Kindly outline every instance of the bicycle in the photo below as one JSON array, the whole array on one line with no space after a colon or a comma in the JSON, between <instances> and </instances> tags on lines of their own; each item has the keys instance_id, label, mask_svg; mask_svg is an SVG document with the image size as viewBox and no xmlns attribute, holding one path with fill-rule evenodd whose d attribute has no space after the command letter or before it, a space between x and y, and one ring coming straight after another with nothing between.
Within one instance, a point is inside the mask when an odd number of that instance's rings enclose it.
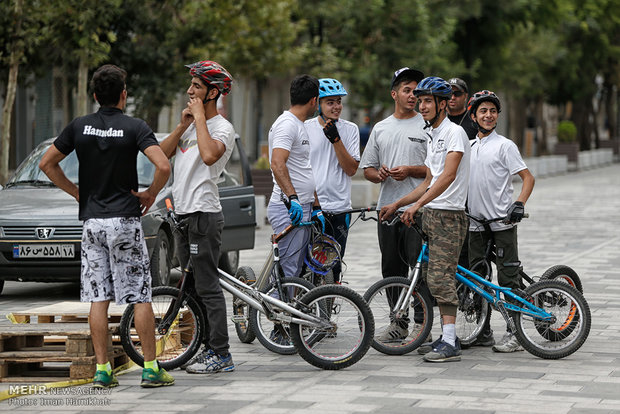
<instances>
[{"instance_id":1,"label":"bicycle","mask_svg":"<svg viewBox=\"0 0 620 414\"><path fill-rule=\"evenodd\" d=\"M247 285L218 268L221 287L250 305L252 309L264 314L275 324L288 324L293 345L303 359L316 367L328 370L337 370L353 365L363 357L369 349L374 332L374 321L369 307L359 294L344 286L332 285L315 288L288 303L259 291L256 287ZM204 312L193 288L193 275L190 259L182 272L178 287L154 287L152 294L156 325L157 354L160 366L168 370L181 366L195 354L204 339L205 331ZM144 360L133 321L134 310L131 304L126 309L120 322L120 338L124 349L132 361L141 366ZM177 218L171 203L167 199L168 216L177 230L183 225ZM274 249L274 261L278 259L276 243ZM326 310L326 302L332 303L332 309Z\"/></svg>"},{"instance_id":2,"label":"bicycle","mask_svg":"<svg viewBox=\"0 0 620 414\"><path fill-rule=\"evenodd\" d=\"M252 268L248 266L243 266L239 268L235 275L238 280L256 287L260 291L268 294L273 288L268 281L280 278L289 286L294 286L299 290L305 289L309 290L315 286L334 284L333 268L338 261L342 262L339 244L331 237L322 233L313 222L311 226L312 231L311 240L305 260L306 268L302 272L301 279L308 282L304 284L299 278L281 278L283 273L278 261L274 261L274 248L270 251L257 278ZM257 336L262 345L276 353L285 354L293 354L296 350L290 343L286 328L275 339L268 332L274 326L257 312L251 312L251 308L241 298L234 298L233 303L233 320L238 338L242 343L252 343ZM364 221L377 219L374 217L366 217L365 212L374 211L375 207L368 207L348 210L337 214L347 214L360 213L350 227L360 219ZM275 236L277 242L295 227L289 226L281 233Z\"/></svg>"},{"instance_id":3,"label":"bicycle","mask_svg":"<svg viewBox=\"0 0 620 414\"><path fill-rule=\"evenodd\" d=\"M461 345L467 347L474 343L491 317L490 304L466 286L458 282L457 289L460 303L457 313L456 329ZM507 222L507 217L502 217L490 219L484 219L468 214L466 215L481 226L488 237L483 257L470 266L470 270L488 281L492 281L493 273L491 264L496 262L496 249L494 237L490 225L494 222ZM565 282L583 294L582 283L578 275L571 267L564 265L554 265L548 269L540 276L539 281L552 280L559 280ZM518 262L519 272L520 289L524 289L535 282L534 278L525 273L522 266ZM570 324L564 328L570 329ZM524 218L530 217L527 213Z\"/></svg>"},{"instance_id":4,"label":"bicycle","mask_svg":"<svg viewBox=\"0 0 620 414\"><path fill-rule=\"evenodd\" d=\"M316 286L320 286L326 284L336 283L333 272L333 268L338 264L345 265L342 259L340 246L334 238L324 233L315 225L312 229L311 241L308 247L308 251L304 261L306 267L302 271L302 277ZM377 218L372 216L366 216L366 213L377 211L375 206L351 209L336 213L324 213L328 216L335 217L350 214L359 214L356 218L348 227L349 231L358 220L365 221L373 220L377 222ZM343 268L340 273L345 273Z\"/></svg>"},{"instance_id":5,"label":"bicycle","mask_svg":"<svg viewBox=\"0 0 620 414\"><path fill-rule=\"evenodd\" d=\"M513 290L496 285L458 264L455 280L473 291L502 314L510 331L515 334L523 348L535 356L547 359L557 359L570 355L579 349L588 337L591 324L590 310L586 300L578 290L566 283L555 280L547 280L536 282L525 288ZM372 346L380 352L397 355L408 353L420 346L425 340L432 327L433 316L431 299L424 293L416 289L422 274L422 265L428 262L428 237L416 222L412 226L421 235L423 242L422 248L415 265L410 271L407 277L392 277L381 280L370 287L364 295L372 310L377 330L385 329L393 322L409 324L409 315L412 311L417 320L407 337L391 342L381 342L374 336ZM464 305L460 297L459 307ZM397 215L391 222L399 220Z\"/></svg>"}]
</instances>

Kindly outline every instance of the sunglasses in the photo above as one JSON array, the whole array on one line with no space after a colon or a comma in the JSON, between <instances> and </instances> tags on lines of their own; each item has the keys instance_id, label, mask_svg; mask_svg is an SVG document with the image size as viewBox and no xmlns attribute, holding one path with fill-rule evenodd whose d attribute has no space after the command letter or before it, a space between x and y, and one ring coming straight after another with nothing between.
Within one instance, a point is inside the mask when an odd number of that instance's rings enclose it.
<instances>
[{"instance_id":1,"label":"sunglasses","mask_svg":"<svg viewBox=\"0 0 620 414\"><path fill-rule=\"evenodd\" d=\"M461 97L461 96L465 95L465 92L459 91L454 91L453 94L453 96L457 97Z\"/></svg>"}]
</instances>

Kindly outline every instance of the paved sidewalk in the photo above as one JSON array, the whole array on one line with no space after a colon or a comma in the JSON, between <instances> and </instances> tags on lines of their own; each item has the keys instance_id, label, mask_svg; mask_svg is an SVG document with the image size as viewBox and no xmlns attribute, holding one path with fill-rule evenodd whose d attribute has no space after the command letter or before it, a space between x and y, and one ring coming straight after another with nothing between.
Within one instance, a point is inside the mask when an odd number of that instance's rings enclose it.
<instances>
[{"instance_id":1,"label":"paved sidewalk","mask_svg":"<svg viewBox=\"0 0 620 414\"><path fill-rule=\"evenodd\" d=\"M553 264L565 264L574 268L582 278L585 294L592 311L592 327L589 338L578 352L562 360L543 360L524 352L500 355L482 347L465 350L461 362L440 364L424 363L416 352L402 356L387 356L371 349L360 362L342 371L320 371L296 356L282 356L269 352L256 341L250 345L239 343L231 323L229 328L236 371L209 376L193 375L175 369L176 386L147 391L139 387L140 371L133 371L119 377L121 385L108 395L91 396L90 404L109 404L104 406L68 405L41 407L42 395L0 402L0 410L15 410L19 412L80 412L157 413L203 411L210 413L385 413L450 413L455 411L485 413L523 412L566 413L620 413L620 164L608 167L538 180L532 197L525 208L531 216L519 226L521 259L528 274L539 275ZM381 276L375 224L358 222L352 229L345 259L348 265L345 275L350 287L362 293ZM267 252L269 229L264 227L257 233L256 250L241 253L241 265L250 265L258 271ZM501 337L504 324L500 316L494 311L493 325L497 339ZM4 314L11 301L3 302L0 296L0 312ZM439 335L439 323L435 321L433 336ZM28 402L38 401L39 407L25 406Z\"/></svg>"}]
</instances>

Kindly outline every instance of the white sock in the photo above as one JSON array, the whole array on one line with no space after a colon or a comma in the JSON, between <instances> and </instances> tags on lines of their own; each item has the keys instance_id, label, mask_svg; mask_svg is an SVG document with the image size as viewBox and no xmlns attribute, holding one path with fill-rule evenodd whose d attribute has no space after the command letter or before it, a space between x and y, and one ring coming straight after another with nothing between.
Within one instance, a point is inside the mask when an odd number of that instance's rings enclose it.
<instances>
[{"instance_id":1,"label":"white sock","mask_svg":"<svg viewBox=\"0 0 620 414\"><path fill-rule=\"evenodd\" d=\"M455 346L456 335L456 331L455 324L444 324L443 327L443 338L442 336L443 341L444 341L452 346Z\"/></svg>"}]
</instances>

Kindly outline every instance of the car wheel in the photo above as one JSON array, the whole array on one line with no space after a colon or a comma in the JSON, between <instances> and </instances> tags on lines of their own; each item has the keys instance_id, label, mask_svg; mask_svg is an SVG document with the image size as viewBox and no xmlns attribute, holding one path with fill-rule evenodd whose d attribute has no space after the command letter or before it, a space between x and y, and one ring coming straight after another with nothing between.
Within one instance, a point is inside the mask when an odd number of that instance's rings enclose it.
<instances>
[{"instance_id":1,"label":"car wheel","mask_svg":"<svg viewBox=\"0 0 620 414\"><path fill-rule=\"evenodd\" d=\"M167 286L170 280L171 261L170 260L170 242L167 234L162 228L158 232L155 244L151 258L151 264L152 286Z\"/></svg>"},{"instance_id":2,"label":"car wheel","mask_svg":"<svg viewBox=\"0 0 620 414\"><path fill-rule=\"evenodd\" d=\"M221 253L218 267L225 272L231 275L235 274L238 268L239 264L239 251L230 251L226 252Z\"/></svg>"}]
</instances>

